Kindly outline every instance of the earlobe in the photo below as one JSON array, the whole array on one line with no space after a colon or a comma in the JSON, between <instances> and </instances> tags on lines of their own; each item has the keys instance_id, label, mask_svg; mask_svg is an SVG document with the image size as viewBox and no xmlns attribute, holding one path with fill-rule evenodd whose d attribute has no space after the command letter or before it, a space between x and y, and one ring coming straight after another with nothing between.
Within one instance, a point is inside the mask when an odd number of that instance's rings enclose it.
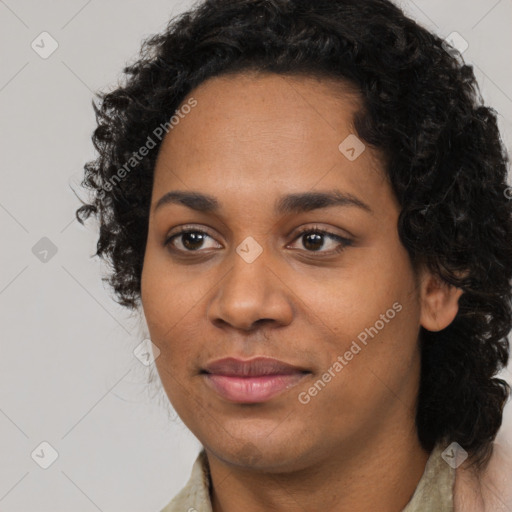
<instances>
[{"instance_id":1,"label":"earlobe","mask_svg":"<svg viewBox=\"0 0 512 512\"><path fill-rule=\"evenodd\" d=\"M421 290L420 294L421 308L420 324L426 329L433 332L439 331L447 327L452 323L456 316L459 308L458 301L463 292L463 290L440 280L439 278L427 272L421 283Z\"/></svg>"}]
</instances>

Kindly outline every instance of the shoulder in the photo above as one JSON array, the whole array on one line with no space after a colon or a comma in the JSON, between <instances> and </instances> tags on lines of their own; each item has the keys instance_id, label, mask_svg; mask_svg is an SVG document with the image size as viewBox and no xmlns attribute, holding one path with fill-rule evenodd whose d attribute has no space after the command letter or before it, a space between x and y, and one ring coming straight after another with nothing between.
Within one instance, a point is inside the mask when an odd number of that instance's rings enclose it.
<instances>
[{"instance_id":1,"label":"shoulder","mask_svg":"<svg viewBox=\"0 0 512 512\"><path fill-rule=\"evenodd\" d=\"M464 465L457 468L454 489L454 512L512 512L512 445L502 438L493 443L493 452L488 464L480 473Z\"/></svg>"},{"instance_id":2,"label":"shoulder","mask_svg":"<svg viewBox=\"0 0 512 512\"><path fill-rule=\"evenodd\" d=\"M193 465L190 477L187 483L175 497L159 512L212 512L212 510L209 493L210 486L209 475L209 469L206 456L205 451L201 450Z\"/></svg>"}]
</instances>

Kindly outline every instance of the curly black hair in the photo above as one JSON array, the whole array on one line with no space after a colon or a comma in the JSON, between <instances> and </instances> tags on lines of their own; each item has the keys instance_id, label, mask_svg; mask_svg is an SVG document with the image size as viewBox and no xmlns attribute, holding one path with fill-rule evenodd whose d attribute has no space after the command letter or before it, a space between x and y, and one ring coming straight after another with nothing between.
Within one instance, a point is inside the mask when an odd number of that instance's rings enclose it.
<instances>
[{"instance_id":1,"label":"curly black hair","mask_svg":"<svg viewBox=\"0 0 512 512\"><path fill-rule=\"evenodd\" d=\"M508 364L509 352L508 335L512 326L512 206L507 187L508 156L498 131L496 111L484 105L472 67L465 64L460 54L441 39L406 16L401 9L387 0L204 0L188 11L172 18L164 31L145 40L135 62L124 67L124 80L113 92L97 93L100 105L93 104L98 125L92 136L99 158L86 164L83 185L91 196L75 214L81 223L93 213L100 221L96 255L110 263L109 283L119 304L135 310L140 306L141 274L147 234L154 168L161 140L144 158L134 158L159 126L169 128L169 120L192 89L214 75L250 71L331 78L357 87L363 100L362 108L353 118L358 137L385 154L387 175L401 207L397 230L414 266L425 265L442 281L462 289L457 317L446 329L432 333L421 327L420 338L422 369L416 417L418 436L424 448L431 451L438 441L456 441L470 453L470 461L480 468L488 463L510 391L509 385L495 375Z\"/></svg>"}]
</instances>

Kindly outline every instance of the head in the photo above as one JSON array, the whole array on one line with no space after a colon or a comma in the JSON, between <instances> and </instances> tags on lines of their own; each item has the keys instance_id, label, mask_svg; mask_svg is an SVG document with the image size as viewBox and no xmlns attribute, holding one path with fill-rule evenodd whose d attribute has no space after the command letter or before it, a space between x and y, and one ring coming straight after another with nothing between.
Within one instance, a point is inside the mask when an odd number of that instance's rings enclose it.
<instances>
[{"instance_id":1,"label":"head","mask_svg":"<svg viewBox=\"0 0 512 512\"><path fill-rule=\"evenodd\" d=\"M126 83L101 97L93 139L100 157L86 165L85 184L92 198L76 212L80 222L93 213L101 221L97 253L113 264L108 279L120 304L144 313L151 339L161 352L156 362L165 391L182 420L209 450L234 464L258 452L261 467L299 467L340 447L402 433L413 423L420 444L429 451L439 442L458 442L478 465L487 461L510 388L495 375L508 362L508 334L511 327L512 203L507 196L507 157L498 132L495 112L482 104L472 70L435 35L426 31L388 1L210 0L170 22L167 30L145 41L139 60L125 69ZM203 369L213 360L229 356L247 359L259 355L274 357L309 372L299 385L262 404L234 404L220 398L204 383Z\"/></svg>"}]
</instances>

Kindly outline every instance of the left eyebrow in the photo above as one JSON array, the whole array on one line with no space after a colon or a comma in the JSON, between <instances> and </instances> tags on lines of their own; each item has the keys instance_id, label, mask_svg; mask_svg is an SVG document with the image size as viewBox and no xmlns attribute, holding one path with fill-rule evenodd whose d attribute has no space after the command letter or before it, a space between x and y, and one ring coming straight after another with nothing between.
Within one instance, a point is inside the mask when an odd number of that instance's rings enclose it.
<instances>
[{"instance_id":1,"label":"left eyebrow","mask_svg":"<svg viewBox=\"0 0 512 512\"><path fill-rule=\"evenodd\" d=\"M289 194L281 197L276 201L275 210L277 214L282 215L293 213L299 213L336 206L348 206L357 207L373 215L373 210L363 201L351 194L335 190L324 192L309 192ZM153 211L155 212L164 205L171 204L180 204L196 211L210 213L220 211L220 202L213 196L194 191L170 191L163 195L154 206Z\"/></svg>"},{"instance_id":2,"label":"left eyebrow","mask_svg":"<svg viewBox=\"0 0 512 512\"><path fill-rule=\"evenodd\" d=\"M341 192L336 190L325 192L311 192L291 194L281 197L276 203L275 209L277 213L283 215L289 213L300 213L335 206L350 206L360 208L373 215L372 209L364 202L350 193Z\"/></svg>"}]
</instances>

